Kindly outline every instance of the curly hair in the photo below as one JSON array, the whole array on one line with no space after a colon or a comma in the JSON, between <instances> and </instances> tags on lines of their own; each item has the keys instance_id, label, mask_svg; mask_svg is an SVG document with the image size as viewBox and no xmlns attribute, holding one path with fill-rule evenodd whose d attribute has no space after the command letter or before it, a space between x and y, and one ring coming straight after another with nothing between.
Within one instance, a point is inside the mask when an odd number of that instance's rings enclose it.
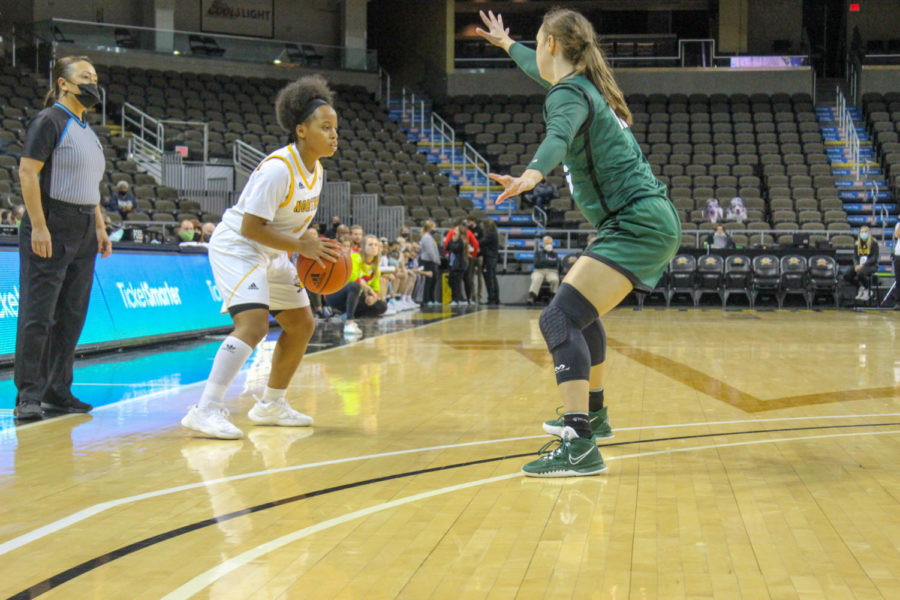
<instances>
[{"instance_id":1,"label":"curly hair","mask_svg":"<svg viewBox=\"0 0 900 600\"><path fill-rule=\"evenodd\" d=\"M297 126L301 123L300 119L311 101L318 99L332 105L334 104L334 93L329 87L327 81L320 75L303 76L281 89L277 95L275 102L275 111L279 125L293 137Z\"/></svg>"}]
</instances>

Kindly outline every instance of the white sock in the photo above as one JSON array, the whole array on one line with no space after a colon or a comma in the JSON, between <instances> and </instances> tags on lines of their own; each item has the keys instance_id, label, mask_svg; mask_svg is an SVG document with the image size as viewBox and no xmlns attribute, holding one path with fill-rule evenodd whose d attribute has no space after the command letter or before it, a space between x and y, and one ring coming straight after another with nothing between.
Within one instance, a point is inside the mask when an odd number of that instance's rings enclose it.
<instances>
[{"instance_id":1,"label":"white sock","mask_svg":"<svg viewBox=\"0 0 900 600\"><path fill-rule=\"evenodd\" d=\"M219 404L223 403L226 390L231 384L239 371L253 350L251 346L234 336L228 336L223 342L216 354L210 374L199 402L199 408L208 408L210 404Z\"/></svg>"},{"instance_id":2,"label":"white sock","mask_svg":"<svg viewBox=\"0 0 900 600\"><path fill-rule=\"evenodd\" d=\"M284 399L286 394L286 389L280 389L272 388L267 385L265 388L261 401L262 403L266 404Z\"/></svg>"}]
</instances>

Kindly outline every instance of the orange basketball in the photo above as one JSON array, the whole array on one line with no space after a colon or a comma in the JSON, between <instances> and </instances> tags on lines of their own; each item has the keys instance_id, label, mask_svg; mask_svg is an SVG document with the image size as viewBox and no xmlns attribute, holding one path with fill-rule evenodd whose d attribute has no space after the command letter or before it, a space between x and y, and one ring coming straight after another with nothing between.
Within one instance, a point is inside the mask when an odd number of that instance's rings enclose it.
<instances>
[{"instance_id":1,"label":"orange basketball","mask_svg":"<svg viewBox=\"0 0 900 600\"><path fill-rule=\"evenodd\" d=\"M352 269L352 263L349 249L341 246L341 255L335 263L322 258L325 268L321 267L315 260L300 255L297 261L298 275L302 284L308 291L318 294L331 294L340 290L348 283Z\"/></svg>"}]
</instances>

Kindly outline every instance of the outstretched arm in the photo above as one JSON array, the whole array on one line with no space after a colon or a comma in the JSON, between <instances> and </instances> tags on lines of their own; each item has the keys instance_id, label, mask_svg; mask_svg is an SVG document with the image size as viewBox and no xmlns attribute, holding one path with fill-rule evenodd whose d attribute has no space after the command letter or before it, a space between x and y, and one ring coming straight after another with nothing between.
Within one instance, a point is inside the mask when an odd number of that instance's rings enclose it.
<instances>
[{"instance_id":1,"label":"outstretched arm","mask_svg":"<svg viewBox=\"0 0 900 600\"><path fill-rule=\"evenodd\" d=\"M476 28L476 33L493 45L497 46L505 50L521 69L530 77L548 90L552 85L540 76L536 61L536 55L535 51L515 42L509 35L509 28L504 28L501 14L494 15L492 11L486 13L480 10L480 15L487 29Z\"/></svg>"}]
</instances>

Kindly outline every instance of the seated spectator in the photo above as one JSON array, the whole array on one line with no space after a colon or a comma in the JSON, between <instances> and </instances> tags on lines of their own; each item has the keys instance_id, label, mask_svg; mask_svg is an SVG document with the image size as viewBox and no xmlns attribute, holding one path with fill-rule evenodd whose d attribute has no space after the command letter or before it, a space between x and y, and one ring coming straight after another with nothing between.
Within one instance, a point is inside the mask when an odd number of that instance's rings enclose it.
<instances>
[{"instance_id":1,"label":"seated spectator","mask_svg":"<svg viewBox=\"0 0 900 600\"><path fill-rule=\"evenodd\" d=\"M25 213L25 206L17 204L13 206L12 211L12 218L13 222L18 228L21 224L21 221Z\"/></svg>"},{"instance_id":2,"label":"seated spectator","mask_svg":"<svg viewBox=\"0 0 900 600\"><path fill-rule=\"evenodd\" d=\"M545 179L538 183L532 191L532 197L534 205L539 208L544 209L548 206L551 200L558 197L557 186Z\"/></svg>"},{"instance_id":3,"label":"seated spectator","mask_svg":"<svg viewBox=\"0 0 900 600\"><path fill-rule=\"evenodd\" d=\"M364 237L364 231L362 225L354 225L350 227L350 234L352 242L352 250L357 253L361 251L361 247Z\"/></svg>"},{"instance_id":4,"label":"seated spectator","mask_svg":"<svg viewBox=\"0 0 900 600\"><path fill-rule=\"evenodd\" d=\"M348 226L344 224L339 224L335 229L334 239L341 241L342 237L345 236L350 237L350 230Z\"/></svg>"},{"instance_id":5,"label":"seated spectator","mask_svg":"<svg viewBox=\"0 0 900 600\"><path fill-rule=\"evenodd\" d=\"M713 232L706 236L704 243L704 248L734 248L735 244L722 225L717 225Z\"/></svg>"},{"instance_id":6,"label":"seated spectator","mask_svg":"<svg viewBox=\"0 0 900 600\"><path fill-rule=\"evenodd\" d=\"M177 237L175 241L179 244L185 242L191 242L195 241L195 229L192 220L186 219L180 223L179 227L177 227L175 232Z\"/></svg>"},{"instance_id":7,"label":"seated spectator","mask_svg":"<svg viewBox=\"0 0 900 600\"><path fill-rule=\"evenodd\" d=\"M201 227L201 241L208 244L216 228L216 224L209 222L204 222Z\"/></svg>"},{"instance_id":8,"label":"seated spectator","mask_svg":"<svg viewBox=\"0 0 900 600\"><path fill-rule=\"evenodd\" d=\"M417 243L409 242L402 254L401 263L403 263L406 275L404 281L398 285L398 290L400 295L399 304L400 310L410 310L419 308L418 303L414 300L413 296L416 289L425 276L425 271L419 265L418 259L419 247Z\"/></svg>"},{"instance_id":9,"label":"seated spectator","mask_svg":"<svg viewBox=\"0 0 900 600\"><path fill-rule=\"evenodd\" d=\"M842 278L848 285L859 286L855 301L866 302L870 299L869 289L873 276L878 269L879 251L879 244L871 237L868 226L861 226L856 245L855 262L854 266L845 270Z\"/></svg>"},{"instance_id":10,"label":"seated spectator","mask_svg":"<svg viewBox=\"0 0 900 600\"><path fill-rule=\"evenodd\" d=\"M130 189L128 182L121 180L116 185L116 189L107 206L107 210L120 212L123 216L134 209L135 201L134 195Z\"/></svg>"},{"instance_id":11,"label":"seated spectator","mask_svg":"<svg viewBox=\"0 0 900 600\"><path fill-rule=\"evenodd\" d=\"M726 220L730 221L743 222L747 221L747 210L742 199L739 197L733 197L730 202L727 213Z\"/></svg>"},{"instance_id":12,"label":"seated spectator","mask_svg":"<svg viewBox=\"0 0 900 600\"><path fill-rule=\"evenodd\" d=\"M393 285L396 277L398 258L399 253L395 244L388 244L385 237L383 241L379 240L379 247L380 263L379 267L380 277L380 299L386 302L388 307L388 311L392 314L397 311L393 302L394 298Z\"/></svg>"},{"instance_id":13,"label":"seated spectator","mask_svg":"<svg viewBox=\"0 0 900 600\"><path fill-rule=\"evenodd\" d=\"M717 199L711 198L707 200L703 213L704 219L712 223L718 223L724 219L724 212Z\"/></svg>"},{"instance_id":14,"label":"seated spectator","mask_svg":"<svg viewBox=\"0 0 900 600\"><path fill-rule=\"evenodd\" d=\"M533 305L539 293L542 284L546 280L550 287L550 291L552 295L556 294L560 281L559 272L561 267L559 256L554 249L553 237L549 236L543 236L540 248L535 249L533 270L531 274L531 283L526 304Z\"/></svg>"},{"instance_id":15,"label":"seated spectator","mask_svg":"<svg viewBox=\"0 0 900 600\"><path fill-rule=\"evenodd\" d=\"M451 306L457 306L465 303L463 296L463 279L466 273L468 256L468 245L466 241L466 234L471 235L464 224L459 224L448 232L449 239L445 239L443 249L448 259L449 271L449 284L451 291Z\"/></svg>"},{"instance_id":16,"label":"seated spectator","mask_svg":"<svg viewBox=\"0 0 900 600\"><path fill-rule=\"evenodd\" d=\"M380 276L379 269L380 260L378 239L372 235L364 237L364 250L360 253L353 253L351 257L353 266L349 283L339 291L325 297L326 305L337 312L341 312L344 323L344 334L348 336L357 336L363 333L354 319L365 317L377 317L385 313L387 309L386 303L379 299Z\"/></svg>"},{"instance_id":17,"label":"seated spectator","mask_svg":"<svg viewBox=\"0 0 900 600\"><path fill-rule=\"evenodd\" d=\"M338 242L343 246L352 252L352 240L349 233L338 236Z\"/></svg>"}]
</instances>

